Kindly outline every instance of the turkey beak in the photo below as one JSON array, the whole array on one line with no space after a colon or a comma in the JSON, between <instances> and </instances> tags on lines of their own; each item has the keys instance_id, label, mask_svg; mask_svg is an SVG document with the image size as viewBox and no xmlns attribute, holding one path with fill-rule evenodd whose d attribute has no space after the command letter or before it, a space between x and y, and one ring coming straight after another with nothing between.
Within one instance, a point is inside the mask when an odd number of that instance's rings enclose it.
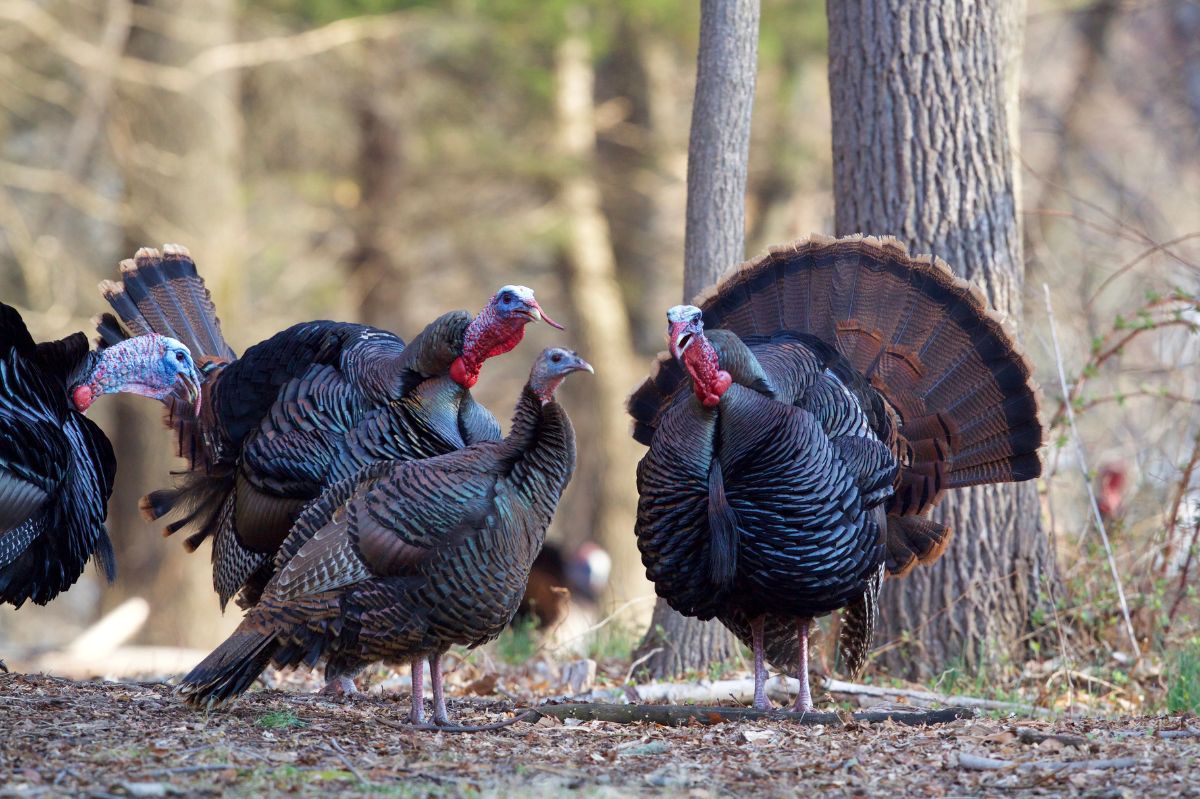
<instances>
[{"instance_id":1,"label":"turkey beak","mask_svg":"<svg viewBox=\"0 0 1200 799\"><path fill-rule=\"evenodd\" d=\"M194 415L199 416L202 403L202 392L200 378L193 368L184 372L180 372L177 376L178 383L182 383L188 403L191 405Z\"/></svg>"},{"instance_id":2,"label":"turkey beak","mask_svg":"<svg viewBox=\"0 0 1200 799\"><path fill-rule=\"evenodd\" d=\"M529 299L526 304L526 310L532 321L542 321L554 328L560 330L564 329L563 325L559 324L545 313L536 299Z\"/></svg>"},{"instance_id":3,"label":"turkey beak","mask_svg":"<svg viewBox=\"0 0 1200 799\"><path fill-rule=\"evenodd\" d=\"M577 357L573 368L578 371L586 371L592 374L596 373L591 364L581 358Z\"/></svg>"},{"instance_id":4,"label":"turkey beak","mask_svg":"<svg viewBox=\"0 0 1200 799\"><path fill-rule=\"evenodd\" d=\"M668 336L671 353L675 358L680 359L688 347L692 345L701 332L694 321L682 321L680 322L672 322L669 326Z\"/></svg>"}]
</instances>

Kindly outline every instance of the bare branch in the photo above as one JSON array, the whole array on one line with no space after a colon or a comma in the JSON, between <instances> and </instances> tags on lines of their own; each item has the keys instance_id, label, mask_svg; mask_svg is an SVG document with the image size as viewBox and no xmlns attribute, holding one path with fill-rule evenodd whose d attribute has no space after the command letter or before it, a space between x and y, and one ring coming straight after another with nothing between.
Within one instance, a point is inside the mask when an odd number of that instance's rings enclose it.
<instances>
[{"instance_id":1,"label":"bare branch","mask_svg":"<svg viewBox=\"0 0 1200 799\"><path fill-rule=\"evenodd\" d=\"M82 212L98 220L115 224L122 224L126 216L122 207L111 198L101 195L87 185L71 179L63 170L32 167L8 161L0 161L0 183L35 193L54 195L70 203Z\"/></svg>"},{"instance_id":2,"label":"bare branch","mask_svg":"<svg viewBox=\"0 0 1200 799\"><path fill-rule=\"evenodd\" d=\"M1101 537L1116 590L1129 639L1136 657L1141 657L1141 651L1132 623L1122 583L1120 579L1112 549L1098 505L1087 464L1086 454L1076 426L1073 408L1068 398L1069 394L1053 310L1049 286L1043 283L1045 302L1052 338L1062 395L1066 401L1066 412L1071 434L1076 446L1077 454L1095 523Z\"/></svg>"},{"instance_id":3,"label":"bare branch","mask_svg":"<svg viewBox=\"0 0 1200 799\"><path fill-rule=\"evenodd\" d=\"M174 92L187 93L208 78L218 73L309 58L359 41L394 38L417 28L419 17L411 12L397 12L393 14L347 18L294 35L268 37L260 40L219 45L201 52L185 65L177 67L129 57L121 58L117 65L117 75L122 80ZM66 59L85 71L102 70L106 62L106 50L72 33L32 0L0 0L0 19L18 24Z\"/></svg>"}]
</instances>

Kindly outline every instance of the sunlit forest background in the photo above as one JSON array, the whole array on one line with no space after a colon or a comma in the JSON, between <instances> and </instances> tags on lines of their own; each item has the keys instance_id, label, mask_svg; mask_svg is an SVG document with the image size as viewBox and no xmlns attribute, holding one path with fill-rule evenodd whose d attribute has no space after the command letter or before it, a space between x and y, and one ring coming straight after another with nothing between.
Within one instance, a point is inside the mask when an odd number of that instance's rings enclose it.
<instances>
[{"instance_id":1,"label":"sunlit forest background","mask_svg":"<svg viewBox=\"0 0 1200 799\"><path fill-rule=\"evenodd\" d=\"M105 307L95 287L139 246L176 242L189 247L212 289L227 337L238 351L295 322L323 318L364 321L410 337L444 310L478 310L503 283L525 283L567 330L532 327L524 345L485 368L475 396L505 420L537 351L552 343L574 346L598 368L595 381L568 384L563 401L579 430L580 466L549 535L568 549L595 538L613 555L613 578L601 612L617 608L633 642L653 603L632 539L635 446L621 404L663 343L663 310L681 299L686 160L698 30L698 4L649 0L454 0L442 3L381 0L1 0L0 5L0 297L19 308L39 339L83 329ZM1024 654L995 684L1061 690L1069 684L1123 707L1164 700L1165 676L1194 645L1200 518L1200 374L1196 334L1200 252L1200 5L1195 0L1030 0L1027 10L1018 153L1027 267L1023 340L1038 370L1050 438L1042 506L1061 572ZM121 576L107 587L92 574L49 608L0 608L0 652L11 664L36 665L39 653L64 647L107 610L134 595L148 600L151 611L137 644L207 649L236 623L238 612L219 613L205 548L192 556L138 515L137 499L176 467L154 402L106 397L92 413L113 439L121 467L109 515ZM824 2L764 0L748 196L748 253L834 227ZM1137 661L1118 609L1118 581L1127 596L1143 658ZM1056 360L1044 285L1048 286L1061 354ZM1061 368L1079 434L1073 435L1060 386ZM1111 565L1096 521L1100 516L1112 545Z\"/></svg>"}]
</instances>

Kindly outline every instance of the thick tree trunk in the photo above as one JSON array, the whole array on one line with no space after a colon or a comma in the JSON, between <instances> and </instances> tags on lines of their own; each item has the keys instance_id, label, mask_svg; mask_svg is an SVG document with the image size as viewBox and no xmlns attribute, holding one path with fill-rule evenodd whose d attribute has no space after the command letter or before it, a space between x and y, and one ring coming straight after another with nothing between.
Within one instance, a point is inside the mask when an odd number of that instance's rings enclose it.
<instances>
[{"instance_id":1,"label":"thick tree trunk","mask_svg":"<svg viewBox=\"0 0 1200 799\"><path fill-rule=\"evenodd\" d=\"M685 302L744 259L745 203L751 120L754 95L760 7L758 0L702 0L697 79L689 145L684 290ZM651 625L635 656L646 658L644 669L657 679L699 669L731 657L736 650L735 638L716 621L702 622L675 613L660 599L656 604Z\"/></svg>"},{"instance_id":2,"label":"thick tree trunk","mask_svg":"<svg viewBox=\"0 0 1200 799\"><path fill-rule=\"evenodd\" d=\"M926 3L898 3L881 0L828 0L837 231L896 235L914 251L935 254L982 287L993 305L1019 320L1023 275L1022 240L1013 160L1017 114L1017 71L1024 9L1021 0L936 0ZM1052 574L1052 556L1041 528L1035 483L956 490L939 509L956 533L948 551L937 563L885 586L879 642L892 644L879 659L892 672L920 678L953 666L976 668L1009 660L1028 625L1042 585Z\"/></svg>"},{"instance_id":3,"label":"thick tree trunk","mask_svg":"<svg viewBox=\"0 0 1200 799\"><path fill-rule=\"evenodd\" d=\"M357 178L361 194L352 220L357 244L348 259L347 272L356 293L361 322L397 332L407 338L414 336L419 329L410 317L411 303L405 300L410 282L408 271L401 262L405 250L395 218L403 193L405 166L400 115L388 106L399 90L398 81L390 72L388 55L381 43L367 42L362 45L367 54L364 60L368 76L365 86L354 94L352 103L360 135Z\"/></svg>"},{"instance_id":4,"label":"thick tree trunk","mask_svg":"<svg viewBox=\"0 0 1200 799\"><path fill-rule=\"evenodd\" d=\"M238 270L233 268L241 234L237 179L240 144L237 73L224 72L205 78L187 92L126 83L118 85L114 101L124 108L114 115L110 138L134 221L125 230L127 258L135 247L173 242L188 245L213 293L227 331L237 330ZM143 638L149 643L208 646L218 641L237 619L234 613L222 619L211 583L211 568L206 554L187 555L177 537L164 542L158 531L161 525L144 522L137 509L138 497L150 490L170 484L169 469L176 468L158 405L139 398L119 397L113 440L120 464L115 492L109 506L109 521L121 576L116 588L104 594L105 606L115 605L131 594L145 597L153 608ZM179 67L209 47L225 44L234 39L235 3L231 0L149 0L148 4L163 27L152 30L134 26L126 50L133 57Z\"/></svg>"},{"instance_id":5,"label":"thick tree trunk","mask_svg":"<svg viewBox=\"0 0 1200 799\"><path fill-rule=\"evenodd\" d=\"M569 33L560 45L556 64L559 151L572 161L571 170L560 186L560 198L570 229L566 252L569 288L585 356L595 366L594 387L589 393L594 439L581 455L579 478L592 494L592 534L612 558L609 597L619 603L650 593L630 525L636 510L635 469L638 457L637 445L629 436L624 407L629 388L636 382L640 365L633 352L632 337L617 279L612 243L595 175L596 128L594 114L594 78L591 49L585 33L586 14L581 6L568 9Z\"/></svg>"}]
</instances>

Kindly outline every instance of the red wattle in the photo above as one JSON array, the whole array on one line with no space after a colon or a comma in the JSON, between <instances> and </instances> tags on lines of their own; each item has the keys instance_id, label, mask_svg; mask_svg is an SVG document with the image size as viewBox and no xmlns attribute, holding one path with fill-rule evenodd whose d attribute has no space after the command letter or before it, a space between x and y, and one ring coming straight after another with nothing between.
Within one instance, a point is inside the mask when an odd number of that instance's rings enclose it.
<instances>
[{"instance_id":1,"label":"red wattle","mask_svg":"<svg viewBox=\"0 0 1200 799\"><path fill-rule=\"evenodd\" d=\"M72 393L72 400L78 412L84 412L88 409L94 400L94 396L91 388L85 384L76 387Z\"/></svg>"},{"instance_id":2,"label":"red wattle","mask_svg":"<svg viewBox=\"0 0 1200 799\"><path fill-rule=\"evenodd\" d=\"M477 374L469 374L466 364L462 356L455 359L450 368L449 373L450 377L457 383L465 388L469 389L474 386L478 378Z\"/></svg>"}]
</instances>

